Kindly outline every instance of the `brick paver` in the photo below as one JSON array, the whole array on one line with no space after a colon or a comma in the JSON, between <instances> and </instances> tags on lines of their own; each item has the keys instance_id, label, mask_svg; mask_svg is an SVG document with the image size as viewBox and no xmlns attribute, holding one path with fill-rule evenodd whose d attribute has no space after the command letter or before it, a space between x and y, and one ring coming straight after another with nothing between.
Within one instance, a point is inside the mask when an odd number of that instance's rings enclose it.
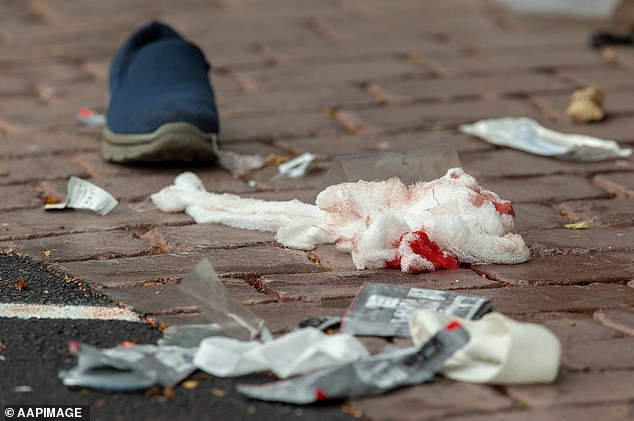
<instances>
[{"instance_id":1,"label":"brick paver","mask_svg":"<svg viewBox=\"0 0 634 421\"><path fill-rule=\"evenodd\" d=\"M557 18L520 17L482 0L393 1L227 0L141 0L116 2L1 2L0 40L0 248L18 250L65 268L125 305L166 324L204 322L201 311L178 290L178 283L202 257L210 259L230 295L264 318L274 334L288 331L307 316L342 315L361 284L372 281L460 291L490 297L496 309L518 319L545 324L561 339L564 349L562 374L553 385L496 387L441 381L353 402L368 420L632 420L634 305L634 158L592 163L563 162L497 147L458 132L457 125L487 117L526 115L560 131L610 138L634 146L634 56L631 49L616 49L612 60L586 46L589 33L606 22ZM324 173L319 171L297 180L272 181L274 166L253 173L251 185L215 167L126 167L103 162L98 155L99 130L79 126L73 118L77 108L85 105L103 111L110 58L132 29L153 18L164 19L202 46L213 66L212 78L222 116L222 146L238 152L285 156L315 151L326 164L337 155L451 146L458 150L463 167L486 187L515 202L517 231L523 235L535 255L530 262L515 266L482 266L413 276L390 270L355 272L349 256L323 245L308 253L280 248L272 235L218 226L196 226L186 214L161 214L149 204L139 205L186 168L198 173L209 190L273 200L312 199ZM116 210L104 217L80 211L43 212L43 201L62 198L70 175L85 177L107 189L122 202ZM589 125L573 124L564 114L572 90L592 83L605 87L607 120ZM563 224L586 220L589 230L565 230ZM363 340L376 353L389 343L383 339Z\"/></svg>"}]
</instances>

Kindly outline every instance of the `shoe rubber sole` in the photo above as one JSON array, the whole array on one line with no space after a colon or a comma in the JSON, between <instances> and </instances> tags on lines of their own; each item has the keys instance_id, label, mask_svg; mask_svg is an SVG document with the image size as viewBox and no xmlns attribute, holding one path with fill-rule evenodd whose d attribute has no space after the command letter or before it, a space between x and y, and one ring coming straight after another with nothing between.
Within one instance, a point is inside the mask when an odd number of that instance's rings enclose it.
<instances>
[{"instance_id":1,"label":"shoe rubber sole","mask_svg":"<svg viewBox=\"0 0 634 421\"><path fill-rule=\"evenodd\" d=\"M143 162L188 161L215 161L217 157L214 151L213 144L216 134L203 132L192 124L184 122L165 123L153 132L145 134L118 134L110 131L107 127L103 129L101 144L101 155L105 160L120 163Z\"/></svg>"}]
</instances>

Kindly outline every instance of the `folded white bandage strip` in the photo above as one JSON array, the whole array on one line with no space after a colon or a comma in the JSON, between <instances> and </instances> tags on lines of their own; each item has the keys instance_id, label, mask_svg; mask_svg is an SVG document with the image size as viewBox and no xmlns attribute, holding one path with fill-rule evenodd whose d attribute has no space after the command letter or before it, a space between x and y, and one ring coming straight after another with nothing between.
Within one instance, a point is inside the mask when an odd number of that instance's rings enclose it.
<instances>
[{"instance_id":1,"label":"folded white bandage strip","mask_svg":"<svg viewBox=\"0 0 634 421\"><path fill-rule=\"evenodd\" d=\"M499 313L489 313L479 320L467 320L430 310L420 310L412 313L410 317L410 330L414 343L418 345L425 343L452 320L457 320L469 332L470 342L446 361L441 373L447 377L459 381L505 385L522 384L551 383L556 379L559 369L561 354L561 345L557 337L546 328L537 324L517 322Z\"/></svg>"}]
</instances>

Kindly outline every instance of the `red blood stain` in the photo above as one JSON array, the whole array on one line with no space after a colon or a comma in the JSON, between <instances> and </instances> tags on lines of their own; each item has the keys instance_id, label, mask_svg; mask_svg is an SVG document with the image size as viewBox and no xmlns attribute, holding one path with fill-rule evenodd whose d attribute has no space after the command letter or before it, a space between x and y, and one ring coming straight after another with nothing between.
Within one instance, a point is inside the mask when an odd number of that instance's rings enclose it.
<instances>
[{"instance_id":1,"label":"red blood stain","mask_svg":"<svg viewBox=\"0 0 634 421\"><path fill-rule=\"evenodd\" d=\"M391 268L400 268L401 266L401 258L399 257L397 257L394 259L386 262L386 267Z\"/></svg>"},{"instance_id":2,"label":"red blood stain","mask_svg":"<svg viewBox=\"0 0 634 421\"><path fill-rule=\"evenodd\" d=\"M322 389L318 388L316 388L315 391L315 397L317 401L322 401L327 399L327 397L325 393Z\"/></svg>"},{"instance_id":3,"label":"red blood stain","mask_svg":"<svg viewBox=\"0 0 634 421\"><path fill-rule=\"evenodd\" d=\"M506 214L508 215L515 216L515 212L513 208L512 203L509 201L506 201L502 202L493 202L495 208L498 213L502 215Z\"/></svg>"},{"instance_id":4,"label":"red blood stain","mask_svg":"<svg viewBox=\"0 0 634 421\"><path fill-rule=\"evenodd\" d=\"M444 328L449 331L461 328L462 327L460 323L457 321L452 321Z\"/></svg>"},{"instance_id":5,"label":"red blood stain","mask_svg":"<svg viewBox=\"0 0 634 421\"><path fill-rule=\"evenodd\" d=\"M457 269L459 265L456 258L441 251L438 245L429 239L426 233L422 231L411 232L419 238L409 242L409 246L414 253L424 258L433 264L435 269Z\"/></svg>"},{"instance_id":6,"label":"red blood stain","mask_svg":"<svg viewBox=\"0 0 634 421\"><path fill-rule=\"evenodd\" d=\"M470 200L471 204L475 207L478 208L482 206L486 203L486 197L480 194L479 194L472 196Z\"/></svg>"},{"instance_id":7,"label":"red blood stain","mask_svg":"<svg viewBox=\"0 0 634 421\"><path fill-rule=\"evenodd\" d=\"M451 173L450 177L453 179L457 179L460 178L460 174L456 173Z\"/></svg>"}]
</instances>

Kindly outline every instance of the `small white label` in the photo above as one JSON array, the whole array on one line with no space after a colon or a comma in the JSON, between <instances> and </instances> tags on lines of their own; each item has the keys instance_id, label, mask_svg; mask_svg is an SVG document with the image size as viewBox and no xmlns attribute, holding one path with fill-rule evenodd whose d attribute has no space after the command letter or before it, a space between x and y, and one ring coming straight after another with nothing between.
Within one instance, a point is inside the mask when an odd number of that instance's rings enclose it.
<instances>
[{"instance_id":1,"label":"small white label","mask_svg":"<svg viewBox=\"0 0 634 421\"><path fill-rule=\"evenodd\" d=\"M373 295L368 298L366 306L368 308L388 308L395 309L399 304L400 300L399 298L383 296L379 295Z\"/></svg>"},{"instance_id":2,"label":"small white label","mask_svg":"<svg viewBox=\"0 0 634 421\"><path fill-rule=\"evenodd\" d=\"M92 210L104 216L117 206L118 202L111 194L99 187L87 181L73 176L70 179L67 189L67 197L64 203L44 205L46 210L62 209L66 208L87 209Z\"/></svg>"}]
</instances>

